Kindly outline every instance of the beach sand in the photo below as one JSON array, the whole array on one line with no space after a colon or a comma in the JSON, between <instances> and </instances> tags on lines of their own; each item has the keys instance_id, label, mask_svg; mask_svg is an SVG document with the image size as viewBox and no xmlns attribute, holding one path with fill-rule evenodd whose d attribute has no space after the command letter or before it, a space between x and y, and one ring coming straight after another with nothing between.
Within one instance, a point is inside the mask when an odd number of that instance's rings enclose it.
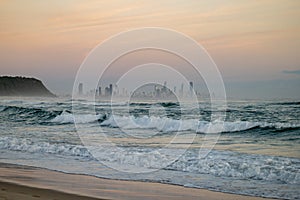
<instances>
[{"instance_id":1,"label":"beach sand","mask_svg":"<svg viewBox=\"0 0 300 200\"><path fill-rule=\"evenodd\" d=\"M18 199L30 200L47 199L58 200L62 199L67 200L74 200L81 199L85 200L100 199L123 199L127 200L142 199L155 199L159 200L166 199L172 199L177 200L182 199L189 200L187 199L224 200L242 200L267 199L241 195L237 195L211 191L203 189L188 188L180 186L156 183L114 180L106 179L83 175L67 174L38 168L0 163L0 200L11 200Z\"/></svg>"}]
</instances>

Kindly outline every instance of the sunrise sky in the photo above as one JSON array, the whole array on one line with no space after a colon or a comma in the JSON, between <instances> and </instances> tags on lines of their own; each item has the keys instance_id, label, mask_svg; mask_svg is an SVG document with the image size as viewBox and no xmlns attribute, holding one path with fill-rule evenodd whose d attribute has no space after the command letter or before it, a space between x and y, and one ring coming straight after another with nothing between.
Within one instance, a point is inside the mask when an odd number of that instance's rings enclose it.
<instances>
[{"instance_id":1,"label":"sunrise sky","mask_svg":"<svg viewBox=\"0 0 300 200\"><path fill-rule=\"evenodd\" d=\"M176 30L193 38L205 48L219 67L228 90L229 95L237 97L240 95L246 98L256 97L293 98L300 98L300 1L274 0L245 1L241 0L233 1L229 0L225 1L217 0L206 1L192 0L134 1L127 0L109 1L94 1L64 0L42 1L30 0L24 1L0 0L0 63L1 75L23 75L36 77L42 80L55 93L70 93L76 73L85 56L98 44L109 37L120 32L141 27L163 27Z\"/></svg>"}]
</instances>

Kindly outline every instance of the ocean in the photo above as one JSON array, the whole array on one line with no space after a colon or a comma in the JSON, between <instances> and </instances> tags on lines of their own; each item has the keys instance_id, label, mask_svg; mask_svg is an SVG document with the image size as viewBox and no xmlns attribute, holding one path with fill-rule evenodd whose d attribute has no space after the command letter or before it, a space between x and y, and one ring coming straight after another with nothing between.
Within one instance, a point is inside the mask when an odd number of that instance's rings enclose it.
<instances>
[{"instance_id":1,"label":"ocean","mask_svg":"<svg viewBox=\"0 0 300 200\"><path fill-rule=\"evenodd\" d=\"M153 102L149 101L125 102L116 102L112 103L103 101L75 100L64 98L0 98L0 162L38 167L74 174L82 174L111 179L164 183L231 193L263 197L269 197L287 199L300 199L300 102L294 101L264 101L260 100L234 101L228 101L226 109L222 110L226 115L222 133L211 131L210 125L214 131L214 124L210 123L211 115L217 111L212 109L210 103L206 101L200 101L198 106L188 105L183 107L177 102ZM93 108L95 113L88 112ZM76 107L76 116L73 114Z\"/></svg>"}]
</instances>

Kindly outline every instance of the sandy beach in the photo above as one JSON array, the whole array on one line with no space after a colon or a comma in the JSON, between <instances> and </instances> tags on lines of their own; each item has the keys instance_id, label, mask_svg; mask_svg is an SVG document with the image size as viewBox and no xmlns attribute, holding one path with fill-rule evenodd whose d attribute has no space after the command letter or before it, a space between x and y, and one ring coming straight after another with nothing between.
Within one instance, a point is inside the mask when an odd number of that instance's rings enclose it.
<instances>
[{"instance_id":1,"label":"sandy beach","mask_svg":"<svg viewBox=\"0 0 300 200\"><path fill-rule=\"evenodd\" d=\"M237 199L242 200L267 199L265 198L261 198L217 192L201 189L188 188L179 186L156 183L149 183L133 181L127 181L103 179L90 176L69 174L42 169L30 167L7 164L0 164L0 199L6 200L21 199L29 200L30 199L81 199L85 200L92 199L171 199L202 199L215 200L224 199L222 200Z\"/></svg>"},{"instance_id":2,"label":"sandy beach","mask_svg":"<svg viewBox=\"0 0 300 200\"><path fill-rule=\"evenodd\" d=\"M186 0L142 1L122 0L84 1L80 0L28 1L0 0L0 200L94 200L265 200L269 199L300 200L300 38L300 0L224 1Z\"/></svg>"}]
</instances>

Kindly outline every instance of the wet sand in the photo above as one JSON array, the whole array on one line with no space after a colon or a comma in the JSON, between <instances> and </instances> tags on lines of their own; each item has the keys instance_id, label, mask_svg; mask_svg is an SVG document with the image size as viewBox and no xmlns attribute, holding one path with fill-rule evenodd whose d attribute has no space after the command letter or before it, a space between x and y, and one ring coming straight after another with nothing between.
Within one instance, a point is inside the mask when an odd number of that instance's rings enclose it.
<instances>
[{"instance_id":1,"label":"wet sand","mask_svg":"<svg viewBox=\"0 0 300 200\"><path fill-rule=\"evenodd\" d=\"M72 199L76 200L80 199L84 200L103 199L123 199L127 200L142 199L156 200L169 199L179 200L183 199L188 200L188 199L223 200L266 200L266 198L262 198L216 192L203 189L188 188L179 186L164 184L133 181L112 180L83 175L68 174L37 168L0 163L0 200L15 200L19 199L30 200L47 199L58 200L62 199L67 200Z\"/></svg>"},{"instance_id":2,"label":"wet sand","mask_svg":"<svg viewBox=\"0 0 300 200\"><path fill-rule=\"evenodd\" d=\"M0 199L3 200L36 200L41 199L48 200L52 200L56 199L57 200L61 199L68 200L95 200L100 198L95 198L82 196L78 195L70 194L58 191L48 189L44 189L26 186L21 185L13 183L3 182L0 181Z\"/></svg>"}]
</instances>

